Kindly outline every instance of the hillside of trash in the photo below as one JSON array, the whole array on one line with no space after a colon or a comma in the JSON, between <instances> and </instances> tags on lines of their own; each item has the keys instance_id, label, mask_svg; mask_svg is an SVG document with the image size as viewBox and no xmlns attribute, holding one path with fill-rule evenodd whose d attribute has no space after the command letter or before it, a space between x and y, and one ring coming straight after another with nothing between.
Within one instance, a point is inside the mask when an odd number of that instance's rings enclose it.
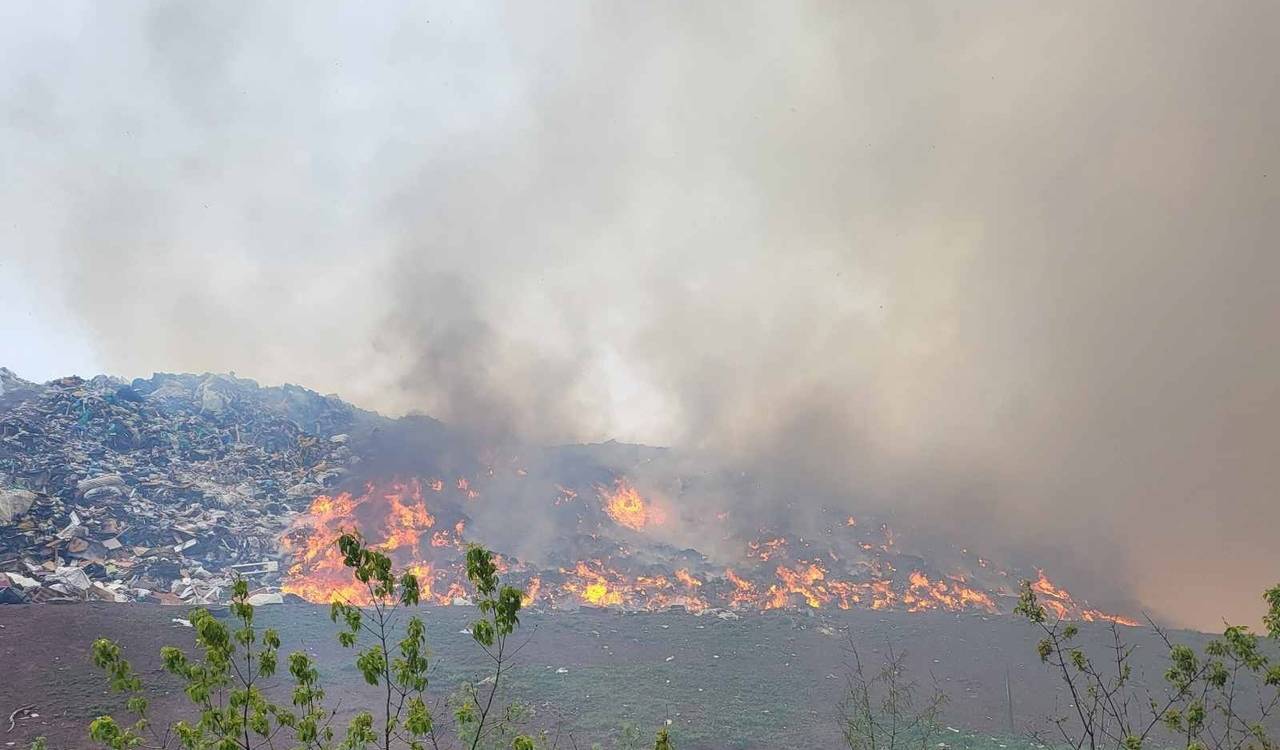
<instances>
[{"instance_id":1,"label":"hillside of trash","mask_svg":"<svg viewBox=\"0 0 1280 750\"><path fill-rule=\"evenodd\" d=\"M0 604L80 601L224 604L236 577L248 580L254 604L279 604L292 595L311 602L363 601L334 544L341 534L355 529L421 582L423 601L445 605L467 602L464 562L468 544L480 543L501 554L502 573L525 592L526 606L569 610L583 606L641 610L681 609L699 613L823 608L1008 613L1017 601L1017 581L1030 580L1040 598L1062 617L1136 622L1093 607L1053 582L1043 569L1015 560L993 560L960 538L940 540L845 501L798 513L800 497L745 472L700 465L669 449L615 443L541 446L420 416L387 418L295 385L269 387L232 375L156 374L148 378L68 377L37 385L0 367Z\"/></svg>"},{"instance_id":2,"label":"hillside of trash","mask_svg":"<svg viewBox=\"0 0 1280 750\"><path fill-rule=\"evenodd\" d=\"M291 510L305 507L316 494L340 483L359 460L348 445L352 431L375 429L381 417L297 386L265 387L235 376L158 374L146 379L66 377L38 385L0 367L0 603L100 600L118 602L209 603L222 600L235 574L252 581L258 602L279 601L280 556L278 539Z\"/></svg>"}]
</instances>

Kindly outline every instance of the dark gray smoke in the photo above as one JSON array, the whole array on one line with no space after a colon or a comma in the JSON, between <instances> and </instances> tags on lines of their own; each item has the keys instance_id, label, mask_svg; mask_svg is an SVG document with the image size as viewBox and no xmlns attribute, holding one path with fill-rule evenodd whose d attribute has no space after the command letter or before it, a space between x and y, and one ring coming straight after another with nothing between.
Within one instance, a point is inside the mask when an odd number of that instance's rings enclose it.
<instances>
[{"instance_id":1,"label":"dark gray smoke","mask_svg":"<svg viewBox=\"0 0 1280 750\"><path fill-rule=\"evenodd\" d=\"M1279 578L1280 352L1280 295L1277 43L1280 9L1275 3L867 4L696 3L393 7L361 12L339 4L161 3L6 4L0 12L0 272L34 290L46 328L81 331L106 369L129 376L159 370L227 371L311 386L393 414L419 410L496 435L547 442L615 438L676 445L705 464L754 470L760 487L740 502L769 508L782 497L891 511L931 529L1056 565L1064 581L1097 596L1132 593L1159 613L1200 626L1257 618L1257 591Z\"/></svg>"}]
</instances>

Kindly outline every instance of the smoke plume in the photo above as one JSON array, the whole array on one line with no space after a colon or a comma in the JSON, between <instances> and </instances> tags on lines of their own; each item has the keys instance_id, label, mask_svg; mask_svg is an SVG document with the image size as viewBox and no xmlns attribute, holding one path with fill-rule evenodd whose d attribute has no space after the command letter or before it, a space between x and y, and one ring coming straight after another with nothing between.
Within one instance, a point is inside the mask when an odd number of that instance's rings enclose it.
<instances>
[{"instance_id":1,"label":"smoke plume","mask_svg":"<svg viewBox=\"0 0 1280 750\"><path fill-rule=\"evenodd\" d=\"M1277 46L1280 6L1273 3L1074 3L1054 8L1013 3L708 3L388 6L364 11L334 3L81 3L0 8L1 274L22 279L47 330L79 330L108 372L213 371L302 384L390 414L418 411L501 438L546 443L616 439L676 446L692 462L757 476L744 508L832 503L893 513L925 529L1057 565L1062 581L1089 597L1134 596L1160 615L1205 628L1259 616L1257 593L1280 576L1279 524L1280 294Z\"/></svg>"}]
</instances>

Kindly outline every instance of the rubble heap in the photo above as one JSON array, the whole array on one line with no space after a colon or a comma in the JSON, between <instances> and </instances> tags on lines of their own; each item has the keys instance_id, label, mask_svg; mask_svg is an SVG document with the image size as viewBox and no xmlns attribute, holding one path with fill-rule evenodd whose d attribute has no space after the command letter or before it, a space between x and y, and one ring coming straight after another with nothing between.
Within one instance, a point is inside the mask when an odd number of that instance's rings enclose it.
<instances>
[{"instance_id":1,"label":"rubble heap","mask_svg":"<svg viewBox=\"0 0 1280 750\"><path fill-rule=\"evenodd\" d=\"M209 603L222 599L234 573L244 575L260 587L260 602L279 599L279 534L287 526L292 511L306 506L315 494L338 484L356 461L347 437L374 417L343 402L294 386L262 388L252 381L223 375L158 375L131 381L102 376L87 380L73 376L41 384L28 382L0 367L0 603L95 599L114 601L146 600L167 603Z\"/></svg>"}]
</instances>

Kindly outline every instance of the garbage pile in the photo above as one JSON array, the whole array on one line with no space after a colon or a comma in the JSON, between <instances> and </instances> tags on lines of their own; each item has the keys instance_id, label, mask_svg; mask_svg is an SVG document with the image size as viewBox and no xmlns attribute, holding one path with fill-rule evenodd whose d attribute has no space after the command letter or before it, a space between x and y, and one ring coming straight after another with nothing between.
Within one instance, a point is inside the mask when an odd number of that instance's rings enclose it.
<instances>
[{"instance_id":1,"label":"garbage pile","mask_svg":"<svg viewBox=\"0 0 1280 750\"><path fill-rule=\"evenodd\" d=\"M102 376L87 380L74 376L40 384L28 382L0 367L0 603L100 600L192 604L225 601L234 575L248 578L260 603L279 602L280 554L278 539L292 512L306 507L314 496L339 483L357 461L347 437L374 417L341 401L294 386L262 388L252 381L223 375L158 375L131 381Z\"/></svg>"},{"instance_id":2,"label":"garbage pile","mask_svg":"<svg viewBox=\"0 0 1280 750\"><path fill-rule=\"evenodd\" d=\"M0 367L0 603L86 601L210 604L226 602L237 576L249 580L254 604L280 603L289 595L316 602L361 598L334 544L343 531L356 528L401 566L419 573L423 602L466 604L465 554L472 541L502 553L502 571L526 592L526 605L560 609L582 606L699 612L862 607L881 610L995 613L1008 611L1017 600L1011 581L1030 580L1040 601L1060 616L1130 623L1073 597L1038 569L1014 568L982 557L963 544L941 544L852 507L835 504L801 512L795 500L751 493L772 491L741 473L688 474L688 460L664 449L610 443L543 447L496 441L419 415L390 420L296 386L266 387L233 376L158 374L148 379L66 378L35 385ZM714 540L714 558L687 544L699 538Z\"/></svg>"}]
</instances>

